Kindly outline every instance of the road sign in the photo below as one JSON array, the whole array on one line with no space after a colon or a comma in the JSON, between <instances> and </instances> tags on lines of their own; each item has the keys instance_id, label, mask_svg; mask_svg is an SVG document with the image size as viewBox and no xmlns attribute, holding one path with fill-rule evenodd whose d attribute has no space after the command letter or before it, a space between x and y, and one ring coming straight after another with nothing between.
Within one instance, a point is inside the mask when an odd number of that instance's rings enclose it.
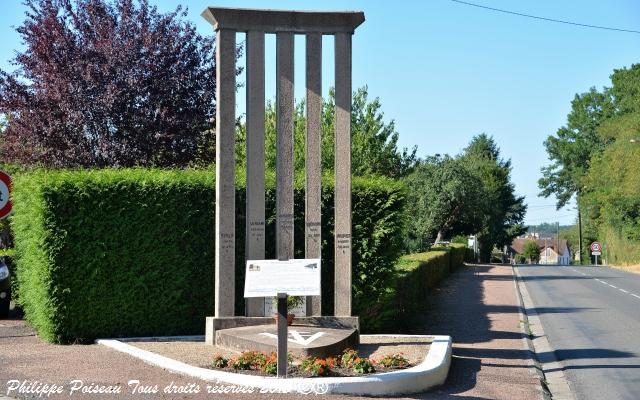
<instances>
[{"instance_id":1,"label":"road sign","mask_svg":"<svg viewBox=\"0 0 640 400\"><path fill-rule=\"evenodd\" d=\"M285 293L290 296L316 296L320 295L321 286L320 285L321 276L320 267L320 259L293 259L284 261L276 260L248 260L246 264L245 287L244 297L268 297L275 296L279 293Z\"/></svg>"},{"instance_id":2,"label":"road sign","mask_svg":"<svg viewBox=\"0 0 640 400\"><path fill-rule=\"evenodd\" d=\"M12 182L10 176L6 173L4 171L0 171L0 219L6 218L11 212L12 208L12 203L10 199L11 190L12 186Z\"/></svg>"},{"instance_id":3,"label":"road sign","mask_svg":"<svg viewBox=\"0 0 640 400\"><path fill-rule=\"evenodd\" d=\"M590 247L591 253L594 257L595 255L595 264L597 267L598 263L598 256L602 254L601 253L602 247L600 243L596 241L596 242L591 243Z\"/></svg>"}]
</instances>

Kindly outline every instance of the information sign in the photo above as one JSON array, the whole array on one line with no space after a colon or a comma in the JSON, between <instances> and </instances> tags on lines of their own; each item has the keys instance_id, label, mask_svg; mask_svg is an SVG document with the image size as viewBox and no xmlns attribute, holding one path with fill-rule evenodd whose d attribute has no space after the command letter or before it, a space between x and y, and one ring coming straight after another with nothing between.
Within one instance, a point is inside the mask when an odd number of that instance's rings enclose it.
<instances>
[{"instance_id":1,"label":"information sign","mask_svg":"<svg viewBox=\"0 0 640 400\"><path fill-rule=\"evenodd\" d=\"M320 259L293 259L289 260L248 260L246 264L245 287L244 297L268 297L275 296L279 293L285 293L290 296L319 296L321 293L321 266Z\"/></svg>"}]
</instances>

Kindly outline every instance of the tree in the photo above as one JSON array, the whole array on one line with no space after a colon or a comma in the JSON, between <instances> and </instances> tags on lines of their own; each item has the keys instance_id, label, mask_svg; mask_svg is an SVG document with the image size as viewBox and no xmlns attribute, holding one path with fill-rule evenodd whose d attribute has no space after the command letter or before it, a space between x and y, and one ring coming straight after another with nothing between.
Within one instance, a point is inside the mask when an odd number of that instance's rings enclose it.
<instances>
[{"instance_id":1,"label":"tree","mask_svg":"<svg viewBox=\"0 0 640 400\"><path fill-rule=\"evenodd\" d=\"M593 159L601 154L605 148L615 141L615 135L602 135L598 130L610 120L621 117L627 114L640 111L640 64L635 64L628 68L617 69L611 76L612 87L603 89L602 93L593 88L588 92L575 96L571 111L567 117L567 124L558 130L555 136L549 136L544 144L552 164L542 168L542 177L538 182L542 195L546 197L553 195L557 198L557 208L559 209L566 205L575 194L578 207L579 245L582 257L583 196L587 188L585 181ZM592 208L589 212L594 213Z\"/></svg>"},{"instance_id":2,"label":"tree","mask_svg":"<svg viewBox=\"0 0 640 400\"><path fill-rule=\"evenodd\" d=\"M384 123L384 114L381 110L382 106L379 97L369 101L367 86L356 90L353 95L351 120L352 140L352 174L358 176L375 174L395 178L407 176L417 165L416 146L410 151L406 148L398 150L399 133L395 130L395 124L393 120L388 123ZM323 170L334 170L334 144L335 92L331 88L328 99L323 102L321 142L321 164ZM305 136L306 122L304 101L294 107L294 165L296 172L304 171L305 161ZM265 164L267 169L275 172L276 160L276 113L274 103L268 102L265 112ZM236 155L240 163L244 163L246 150L246 125L241 123L237 131Z\"/></svg>"},{"instance_id":3,"label":"tree","mask_svg":"<svg viewBox=\"0 0 640 400\"><path fill-rule=\"evenodd\" d=\"M610 77L612 82L612 86L610 92L614 100L617 115L621 115L640 112L640 64L634 64L629 68L615 69L613 73Z\"/></svg>"},{"instance_id":4,"label":"tree","mask_svg":"<svg viewBox=\"0 0 640 400\"><path fill-rule=\"evenodd\" d=\"M538 183L542 190L541 194L546 197L554 194L557 199L557 209L562 208L569 202L573 195L581 193L582 187L582 181L588 169L590 159L595 154L603 150L606 143L597 133L598 126L607 118L613 115L614 108L609 91L600 92L591 87L590 91L576 96L572 102L572 108L567 118L567 124L557 130L556 136L549 136L544 143L546 149L552 164L542 168L542 176Z\"/></svg>"},{"instance_id":5,"label":"tree","mask_svg":"<svg viewBox=\"0 0 640 400\"><path fill-rule=\"evenodd\" d=\"M532 240L527 240L523 247L523 251L522 255L527 259L528 259L530 263L537 263L540 258L540 250L538 245L536 241Z\"/></svg>"},{"instance_id":6,"label":"tree","mask_svg":"<svg viewBox=\"0 0 640 400\"><path fill-rule=\"evenodd\" d=\"M22 25L17 29L26 45L26 50L16 56L14 63L17 67L14 73L0 72L0 113L10 115L9 123L4 131L0 152L4 161L60 167L91 166L184 166L194 162L199 148L211 142L210 119L214 116L215 74L212 38L203 37L196 32L194 25L183 20L187 13L179 7L172 13L163 14L142 0L25 0L29 10Z\"/></svg>"},{"instance_id":7,"label":"tree","mask_svg":"<svg viewBox=\"0 0 640 400\"><path fill-rule=\"evenodd\" d=\"M607 244L607 260L611 263L640 263L640 145L630 143L630 140L640 137L640 112L633 112L614 117L603 123L598 134L615 139L602 153L592 157L588 173L584 180L586 189L582 197L582 205L586 215L585 235L589 241L600 239ZM584 255L588 256L588 251Z\"/></svg>"},{"instance_id":8,"label":"tree","mask_svg":"<svg viewBox=\"0 0 640 400\"><path fill-rule=\"evenodd\" d=\"M469 234L476 232L480 226L483 209L481 205L484 194L480 181L474 177L465 164L458 159L447 156L435 156L427 158L406 180L407 186L408 219L407 224L407 251L424 251L434 242L440 242L446 235Z\"/></svg>"},{"instance_id":9,"label":"tree","mask_svg":"<svg viewBox=\"0 0 640 400\"><path fill-rule=\"evenodd\" d=\"M515 185L510 181L511 161L500 159L500 150L492 137L483 133L473 137L470 143L463 151L460 157L477 180L481 183L483 190L482 201L478 201L478 207L482 207L482 219L481 228L475 232L478 236L480 256L481 261L489 261L494 248L500 248L511 243L514 238L526 232L526 228L523 224L526 207L523 197L515 195Z\"/></svg>"}]
</instances>

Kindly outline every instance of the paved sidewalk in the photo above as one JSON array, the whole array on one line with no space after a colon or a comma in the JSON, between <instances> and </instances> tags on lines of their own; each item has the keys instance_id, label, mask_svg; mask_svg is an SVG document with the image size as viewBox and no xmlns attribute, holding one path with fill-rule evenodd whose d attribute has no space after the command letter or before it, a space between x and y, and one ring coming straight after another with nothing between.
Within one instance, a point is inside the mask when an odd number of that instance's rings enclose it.
<instances>
[{"instance_id":1,"label":"paved sidewalk","mask_svg":"<svg viewBox=\"0 0 640 400\"><path fill-rule=\"evenodd\" d=\"M450 374L444 387L422 397L430 399L542 399L541 385L530 362L530 354L523 339L518 303L511 266L481 265L465 267L448 278L430 299L427 317L418 330L435 334L448 334L452 336L454 345Z\"/></svg>"},{"instance_id":2,"label":"paved sidewalk","mask_svg":"<svg viewBox=\"0 0 640 400\"><path fill-rule=\"evenodd\" d=\"M440 289L435 289L430 299L428 317L411 333L452 335L454 342L454 358L446 385L440 389L409 398L440 399L541 399L540 385L528 362L528 352L524 349L511 267L499 266L478 266L461 269L446 280ZM132 389L126 383L134 378L146 386L158 385L160 393L152 395L139 394L133 395L103 395L74 393L73 398L84 399L119 398L148 399L252 399L301 398L301 395L213 394L162 394L163 387L173 382L178 385L199 384L202 390L208 383L168 372L102 346L92 345L59 346L47 344L38 339L23 320L0 320L0 395L6 394L8 380L34 381L65 386L65 395L48 398L68 398L70 380L82 380L84 385L122 385L126 391ZM330 396L336 399L349 399L345 396Z\"/></svg>"}]
</instances>

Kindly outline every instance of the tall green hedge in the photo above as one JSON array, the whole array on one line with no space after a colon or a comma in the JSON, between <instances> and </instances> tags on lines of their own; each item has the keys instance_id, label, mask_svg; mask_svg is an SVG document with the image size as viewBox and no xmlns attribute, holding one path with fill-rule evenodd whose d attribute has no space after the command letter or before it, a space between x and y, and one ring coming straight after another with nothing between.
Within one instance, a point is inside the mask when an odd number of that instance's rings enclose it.
<instances>
[{"instance_id":1,"label":"tall green hedge","mask_svg":"<svg viewBox=\"0 0 640 400\"><path fill-rule=\"evenodd\" d=\"M213 171L130 170L57 171L38 171L17 175L14 180L14 211L12 226L15 235L20 298L26 317L42 337L51 342L87 341L97 337L151 335L197 334L204 331L204 317L213 313L213 292L215 183ZM354 310L356 314L378 301L393 273L394 263L400 253L400 238L404 192L401 184L385 178L353 178L353 268ZM332 306L333 236L333 183L327 177L323 182L323 311L330 314ZM245 190L241 172L236 185L236 314L243 314ZM272 177L267 180L266 207L267 258L275 257L275 194ZM304 188L302 179L297 179L295 193L296 258L303 255Z\"/></svg>"},{"instance_id":2,"label":"tall green hedge","mask_svg":"<svg viewBox=\"0 0 640 400\"><path fill-rule=\"evenodd\" d=\"M394 282L382 304L375 309L371 309L369 317L371 327L377 331L394 332L400 332L410 328L420 317L422 313L426 312L427 298L430 292L439 282L456 269L463 265L467 247L462 244L453 243L447 247L436 247L427 252L411 254L401 257L397 263L396 272Z\"/></svg>"}]
</instances>

